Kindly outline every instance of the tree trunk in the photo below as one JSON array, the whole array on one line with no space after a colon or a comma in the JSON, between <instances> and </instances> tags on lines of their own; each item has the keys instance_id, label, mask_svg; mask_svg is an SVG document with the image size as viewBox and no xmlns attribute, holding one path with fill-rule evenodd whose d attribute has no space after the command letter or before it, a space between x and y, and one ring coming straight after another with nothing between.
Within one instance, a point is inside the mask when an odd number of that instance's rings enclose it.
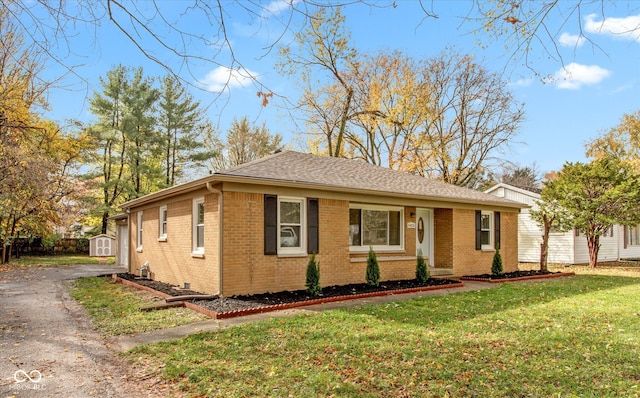
<instances>
[{"instance_id":1,"label":"tree trunk","mask_svg":"<svg viewBox=\"0 0 640 398\"><path fill-rule=\"evenodd\" d=\"M543 232L540 255L540 271L544 272L548 271L548 258L549 240L549 236L552 224L555 220L555 216L551 217L546 213L543 213L542 216Z\"/></svg>"},{"instance_id":2,"label":"tree trunk","mask_svg":"<svg viewBox=\"0 0 640 398\"><path fill-rule=\"evenodd\" d=\"M101 232L102 234L106 234L107 233L108 221L109 213L107 212L103 212L102 219L102 225Z\"/></svg>"},{"instance_id":3,"label":"tree trunk","mask_svg":"<svg viewBox=\"0 0 640 398\"><path fill-rule=\"evenodd\" d=\"M591 236L587 236L587 240L589 256L589 268L596 268L599 249L600 248L599 239L599 235L595 235Z\"/></svg>"},{"instance_id":4,"label":"tree trunk","mask_svg":"<svg viewBox=\"0 0 640 398\"><path fill-rule=\"evenodd\" d=\"M548 247L549 235L548 230L545 225L545 227L544 232L542 238L542 242L540 246L540 271L544 272L548 271L548 262L547 264L548 256Z\"/></svg>"},{"instance_id":5,"label":"tree trunk","mask_svg":"<svg viewBox=\"0 0 640 398\"><path fill-rule=\"evenodd\" d=\"M353 89L348 87L347 92L347 96L344 107L340 122L340 127L337 139L336 144L335 152L329 156L337 157L341 157L342 148L342 144L343 138L345 133L346 125L349 115L349 111L351 107L351 103L353 94Z\"/></svg>"}]
</instances>

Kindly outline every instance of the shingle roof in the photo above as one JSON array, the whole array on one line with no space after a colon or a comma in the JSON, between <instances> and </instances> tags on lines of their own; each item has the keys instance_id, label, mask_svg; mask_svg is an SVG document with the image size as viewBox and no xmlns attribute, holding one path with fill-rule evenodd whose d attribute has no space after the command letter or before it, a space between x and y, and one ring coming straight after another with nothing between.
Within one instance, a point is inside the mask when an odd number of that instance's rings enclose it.
<instances>
[{"instance_id":1,"label":"shingle roof","mask_svg":"<svg viewBox=\"0 0 640 398\"><path fill-rule=\"evenodd\" d=\"M280 182L289 182L315 185L328 188L341 188L372 191L379 193L415 195L431 199L439 199L451 202L474 202L519 208L523 206L519 203L480 192L407 173L369 164L362 161L313 155L290 151L285 151L238 166L215 173L214 176L224 176L243 177Z\"/></svg>"}]
</instances>

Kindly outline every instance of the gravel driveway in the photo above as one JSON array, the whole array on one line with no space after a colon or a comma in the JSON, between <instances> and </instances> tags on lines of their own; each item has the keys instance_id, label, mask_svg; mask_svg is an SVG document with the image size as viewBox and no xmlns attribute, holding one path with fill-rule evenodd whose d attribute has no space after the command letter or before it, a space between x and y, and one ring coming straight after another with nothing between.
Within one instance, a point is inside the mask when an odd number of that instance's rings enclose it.
<instances>
[{"instance_id":1,"label":"gravel driveway","mask_svg":"<svg viewBox=\"0 0 640 398\"><path fill-rule=\"evenodd\" d=\"M82 277L124 271L114 266L102 265L77 265L62 267L40 268L11 268L7 271L0 272L0 398L13 397L96 397L155 396L153 390L139 381L147 379L144 375L135 375L133 370L107 348L101 336L92 330L85 312L67 293L68 281Z\"/></svg>"}]
</instances>

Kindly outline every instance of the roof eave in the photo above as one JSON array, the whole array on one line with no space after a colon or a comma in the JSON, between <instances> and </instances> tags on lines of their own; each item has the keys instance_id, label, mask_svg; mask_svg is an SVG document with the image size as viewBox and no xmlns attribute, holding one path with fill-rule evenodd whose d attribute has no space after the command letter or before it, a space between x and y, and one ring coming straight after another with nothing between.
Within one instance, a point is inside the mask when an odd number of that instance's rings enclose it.
<instances>
[{"instance_id":1,"label":"roof eave","mask_svg":"<svg viewBox=\"0 0 640 398\"><path fill-rule=\"evenodd\" d=\"M216 181L242 183L251 183L259 185L264 185L267 181L271 186L276 185L280 187L299 188L303 188L345 193L370 195L372 191L382 196L410 199L418 199L428 201L434 201L474 205L480 204L518 209L531 207L525 204L509 200L508 202L491 200L483 201L468 199L452 198L444 196L418 195L414 194L357 188L353 188L314 183L251 177L245 176L217 175Z\"/></svg>"},{"instance_id":2,"label":"roof eave","mask_svg":"<svg viewBox=\"0 0 640 398\"><path fill-rule=\"evenodd\" d=\"M124 203L121 207L124 211L150 203L162 198L168 198L201 189L206 188L207 183L213 183L226 182L277 186L281 187L315 189L317 190L366 195L374 192L378 195L397 198L410 199L418 199L428 201L434 201L463 204L468 205L485 205L503 207L517 209L521 209L531 207L525 204L513 201L497 201L491 200L481 201L472 199L454 198L444 196L426 195L419 195L407 193L344 187L324 184L274 179L261 178L246 176L240 176L216 173L200 179L187 183L165 189Z\"/></svg>"}]
</instances>

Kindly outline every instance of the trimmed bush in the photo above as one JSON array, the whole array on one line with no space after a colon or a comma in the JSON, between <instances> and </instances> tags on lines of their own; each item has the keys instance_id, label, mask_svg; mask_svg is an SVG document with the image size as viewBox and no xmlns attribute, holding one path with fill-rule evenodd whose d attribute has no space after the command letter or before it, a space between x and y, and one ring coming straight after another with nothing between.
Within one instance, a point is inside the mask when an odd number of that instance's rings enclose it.
<instances>
[{"instance_id":1,"label":"trimmed bush","mask_svg":"<svg viewBox=\"0 0 640 398\"><path fill-rule=\"evenodd\" d=\"M379 286L380 275L380 271L379 266L376 255L372 248L370 247L367 260L366 275L366 281L367 285L372 286Z\"/></svg>"},{"instance_id":2,"label":"trimmed bush","mask_svg":"<svg viewBox=\"0 0 640 398\"><path fill-rule=\"evenodd\" d=\"M502 275L503 273L503 266L501 256L499 250L499 244L498 246L497 244L495 253L493 259L491 271L493 275Z\"/></svg>"},{"instance_id":3,"label":"trimmed bush","mask_svg":"<svg viewBox=\"0 0 640 398\"><path fill-rule=\"evenodd\" d=\"M422 251L419 248L418 252L416 270L416 280L420 283L425 283L428 281L429 277L429 273L426 262L425 262Z\"/></svg>"},{"instance_id":4,"label":"trimmed bush","mask_svg":"<svg viewBox=\"0 0 640 398\"><path fill-rule=\"evenodd\" d=\"M320 277L319 262L316 262L315 257L315 253L312 253L311 257L308 262L306 276L306 281L305 285L309 294L314 297L319 297L322 293L322 289L320 283Z\"/></svg>"}]
</instances>

